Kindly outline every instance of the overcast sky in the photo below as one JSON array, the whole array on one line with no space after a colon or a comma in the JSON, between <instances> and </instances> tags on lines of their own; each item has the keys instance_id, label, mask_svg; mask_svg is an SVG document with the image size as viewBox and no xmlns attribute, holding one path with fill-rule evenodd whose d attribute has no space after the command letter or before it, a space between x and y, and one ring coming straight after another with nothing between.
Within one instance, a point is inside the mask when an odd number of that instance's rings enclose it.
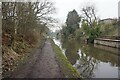
<instances>
[{"instance_id":1,"label":"overcast sky","mask_svg":"<svg viewBox=\"0 0 120 80\"><path fill-rule=\"evenodd\" d=\"M87 4L88 5L90 3L94 4L96 8L97 12L97 15L101 18L99 19L112 18L117 18L118 16L118 3L120 0L51 0L55 2L55 5L57 9L57 12L55 16L54 14L54 17L59 19L60 21L60 23L64 23L66 19L66 17L69 11L72 11L74 8L80 15L80 11L83 6Z\"/></svg>"}]
</instances>

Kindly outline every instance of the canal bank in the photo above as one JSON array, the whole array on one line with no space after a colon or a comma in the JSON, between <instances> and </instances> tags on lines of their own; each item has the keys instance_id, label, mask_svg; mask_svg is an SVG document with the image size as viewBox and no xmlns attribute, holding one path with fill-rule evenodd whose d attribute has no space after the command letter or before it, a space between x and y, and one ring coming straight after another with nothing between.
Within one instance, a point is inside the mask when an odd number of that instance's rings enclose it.
<instances>
[{"instance_id":1,"label":"canal bank","mask_svg":"<svg viewBox=\"0 0 120 80\"><path fill-rule=\"evenodd\" d=\"M54 43L55 41L56 45L58 45L61 50L61 51L65 51L63 52L69 61L73 66L74 67L75 67L80 74L82 76L86 78L118 78L118 71L119 73L118 66L119 68L118 60L118 56L113 54L114 53L105 50L94 47L94 45L90 44L83 44L78 41L74 40L70 41L66 40L62 41L55 39L54 38Z\"/></svg>"},{"instance_id":2,"label":"canal bank","mask_svg":"<svg viewBox=\"0 0 120 80\"><path fill-rule=\"evenodd\" d=\"M98 38L94 40L94 44L102 45L115 48L120 48L120 40L108 39L100 38Z\"/></svg>"},{"instance_id":3,"label":"canal bank","mask_svg":"<svg viewBox=\"0 0 120 80\"><path fill-rule=\"evenodd\" d=\"M51 38L51 42L54 52L56 53L56 57L62 72L64 74L65 78L82 78L82 76L80 76L79 71L78 73L77 69L75 69L64 55L60 48L56 45L52 39Z\"/></svg>"},{"instance_id":4,"label":"canal bank","mask_svg":"<svg viewBox=\"0 0 120 80\"><path fill-rule=\"evenodd\" d=\"M94 40L94 47L101 49L106 50L110 52L114 53L118 55L120 55L119 51L120 53L120 40L118 39L112 39L106 38L108 39L104 38L98 38Z\"/></svg>"},{"instance_id":5,"label":"canal bank","mask_svg":"<svg viewBox=\"0 0 120 80\"><path fill-rule=\"evenodd\" d=\"M28 56L28 57L24 62L24 63L18 66L14 71L8 72L8 73L3 75L3 77L4 79L9 78L13 78L10 80L16 80L17 77L17 79L21 78L20 79L24 78L27 79L27 78L29 79L33 79L37 78L35 79L44 78L64 78L63 74L60 69L58 62L57 63L55 52L53 50L51 43L49 39L47 39L42 47L35 48Z\"/></svg>"},{"instance_id":6,"label":"canal bank","mask_svg":"<svg viewBox=\"0 0 120 80\"><path fill-rule=\"evenodd\" d=\"M94 44L94 47L99 48L97 49L105 50L116 55L119 55L120 55L119 53L120 51L120 49L111 47L106 46L102 45Z\"/></svg>"}]
</instances>

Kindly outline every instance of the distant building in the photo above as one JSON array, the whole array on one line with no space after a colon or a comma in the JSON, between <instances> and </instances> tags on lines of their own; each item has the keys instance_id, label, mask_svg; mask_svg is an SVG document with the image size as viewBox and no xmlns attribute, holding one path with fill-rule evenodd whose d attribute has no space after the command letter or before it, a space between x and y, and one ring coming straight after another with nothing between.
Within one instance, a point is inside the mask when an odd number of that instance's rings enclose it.
<instances>
[{"instance_id":1,"label":"distant building","mask_svg":"<svg viewBox=\"0 0 120 80\"><path fill-rule=\"evenodd\" d=\"M105 19L103 19L99 21L99 23L103 23L108 24L113 22L114 20L115 22L115 19L109 18Z\"/></svg>"}]
</instances>

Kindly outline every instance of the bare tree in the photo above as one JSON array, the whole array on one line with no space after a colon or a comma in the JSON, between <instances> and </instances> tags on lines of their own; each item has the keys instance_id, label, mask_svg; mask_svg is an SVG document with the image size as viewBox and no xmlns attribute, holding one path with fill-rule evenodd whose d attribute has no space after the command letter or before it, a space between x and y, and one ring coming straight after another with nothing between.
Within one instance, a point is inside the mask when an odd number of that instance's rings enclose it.
<instances>
[{"instance_id":1,"label":"bare tree","mask_svg":"<svg viewBox=\"0 0 120 80\"><path fill-rule=\"evenodd\" d=\"M84 21L88 21L87 22L91 28L93 23L93 22L97 22L97 19L95 7L92 5L91 6L87 6L83 8L82 7L82 11L83 15L82 16Z\"/></svg>"},{"instance_id":2,"label":"bare tree","mask_svg":"<svg viewBox=\"0 0 120 80\"><path fill-rule=\"evenodd\" d=\"M34 7L33 5L34 12L35 10L35 14L37 17L36 18L37 20L46 21L50 21L50 22L54 21L52 17L48 16L51 14L55 12L55 8L53 3L48 1L49 0L43 0L45 1L37 2L33 3Z\"/></svg>"},{"instance_id":3,"label":"bare tree","mask_svg":"<svg viewBox=\"0 0 120 80\"><path fill-rule=\"evenodd\" d=\"M2 17L3 29L5 32L10 33L12 41L11 43L14 43L15 39L18 33L19 34L26 34L26 33L31 31L37 27L40 29L42 29L39 27L47 23L53 23L51 22L55 21L51 16L50 18L50 14L52 14L55 10L55 8L53 2L51 2L47 0L42 0L39 2L3 2L2 7ZM43 26L42 28L44 28Z\"/></svg>"}]
</instances>

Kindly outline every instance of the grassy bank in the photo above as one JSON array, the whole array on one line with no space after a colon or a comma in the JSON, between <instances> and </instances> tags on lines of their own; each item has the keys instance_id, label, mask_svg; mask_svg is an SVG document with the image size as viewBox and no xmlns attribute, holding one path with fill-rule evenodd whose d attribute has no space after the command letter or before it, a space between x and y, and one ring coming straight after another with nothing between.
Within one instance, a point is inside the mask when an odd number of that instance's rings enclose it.
<instances>
[{"instance_id":1,"label":"grassy bank","mask_svg":"<svg viewBox=\"0 0 120 80\"><path fill-rule=\"evenodd\" d=\"M67 59L63 54L59 47L55 44L53 40L51 40L52 46L56 54L57 60L60 66L62 72L66 78L80 78L80 75L77 70L73 67Z\"/></svg>"},{"instance_id":2,"label":"grassy bank","mask_svg":"<svg viewBox=\"0 0 120 80\"><path fill-rule=\"evenodd\" d=\"M3 58L2 63L3 77L8 77L11 73L12 72L17 69L21 66L25 64L29 59L30 56L34 54L31 54L32 52L33 51L37 48L42 48L44 44L45 40L45 39L43 36L40 40L39 38L39 41L34 44L31 45L26 42L25 41L23 46L21 43L24 43L19 41L16 42L18 46L17 45L15 50L10 47L9 47L5 45L2 46L2 60ZM21 44L22 46L23 47L20 46Z\"/></svg>"},{"instance_id":3,"label":"grassy bank","mask_svg":"<svg viewBox=\"0 0 120 80\"><path fill-rule=\"evenodd\" d=\"M26 48L26 52L22 55L21 54L21 58L18 59L18 65L22 65L26 63L27 62L29 57L34 54L31 54L32 52L38 48L40 49L41 48L42 49L44 45L45 39L40 39L42 40L38 40L40 41L30 47Z\"/></svg>"}]
</instances>

